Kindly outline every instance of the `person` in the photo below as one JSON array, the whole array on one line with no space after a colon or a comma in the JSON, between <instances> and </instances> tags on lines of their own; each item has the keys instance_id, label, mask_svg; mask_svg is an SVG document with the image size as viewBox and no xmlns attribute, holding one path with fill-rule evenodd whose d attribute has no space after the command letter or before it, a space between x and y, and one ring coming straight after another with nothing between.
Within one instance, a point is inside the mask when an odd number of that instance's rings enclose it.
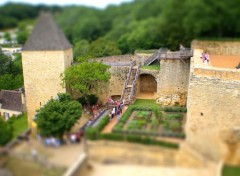
<instances>
[{"instance_id":1,"label":"person","mask_svg":"<svg viewBox=\"0 0 240 176\"><path fill-rule=\"evenodd\" d=\"M239 64L234 68L239 69L240 69L240 61Z\"/></svg>"},{"instance_id":2,"label":"person","mask_svg":"<svg viewBox=\"0 0 240 176\"><path fill-rule=\"evenodd\" d=\"M209 55L207 51L205 55L205 61L206 59L208 63L209 61Z\"/></svg>"},{"instance_id":3,"label":"person","mask_svg":"<svg viewBox=\"0 0 240 176\"><path fill-rule=\"evenodd\" d=\"M117 120L119 123L120 119L120 109L117 114Z\"/></svg>"},{"instance_id":4,"label":"person","mask_svg":"<svg viewBox=\"0 0 240 176\"><path fill-rule=\"evenodd\" d=\"M113 120L115 113L115 107L113 107L112 112L111 120L112 118Z\"/></svg>"}]
</instances>

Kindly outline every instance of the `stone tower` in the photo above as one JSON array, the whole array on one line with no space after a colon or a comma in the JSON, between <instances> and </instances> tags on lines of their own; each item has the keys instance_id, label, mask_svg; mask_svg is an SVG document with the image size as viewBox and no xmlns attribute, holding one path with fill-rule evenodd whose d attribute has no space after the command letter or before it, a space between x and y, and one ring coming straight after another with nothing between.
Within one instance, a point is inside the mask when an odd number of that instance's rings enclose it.
<instances>
[{"instance_id":1,"label":"stone tower","mask_svg":"<svg viewBox=\"0 0 240 176\"><path fill-rule=\"evenodd\" d=\"M29 127L32 127L32 120L37 110L43 105L51 98L56 96L58 92L59 93L63 93L67 90L61 86L61 81L60 74L64 72L65 69L71 65L73 58L72 49L71 45L57 25L51 15L47 13L42 13L36 25L28 39L23 48L22 55L22 60L24 81L24 85L26 93L26 101L28 117L28 121Z\"/></svg>"}]
</instances>

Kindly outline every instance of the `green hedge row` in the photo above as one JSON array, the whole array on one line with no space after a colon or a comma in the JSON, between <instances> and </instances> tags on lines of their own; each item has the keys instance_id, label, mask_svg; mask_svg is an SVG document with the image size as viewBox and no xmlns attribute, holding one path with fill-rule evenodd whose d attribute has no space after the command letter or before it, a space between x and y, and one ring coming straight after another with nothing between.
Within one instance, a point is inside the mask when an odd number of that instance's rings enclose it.
<instances>
[{"instance_id":1,"label":"green hedge row","mask_svg":"<svg viewBox=\"0 0 240 176\"><path fill-rule=\"evenodd\" d=\"M88 139L93 139L91 140L98 139L100 133L104 127L108 124L109 120L109 116L107 115L101 119L99 123L96 127L90 127L86 128L85 133L85 134Z\"/></svg>"},{"instance_id":2,"label":"green hedge row","mask_svg":"<svg viewBox=\"0 0 240 176\"><path fill-rule=\"evenodd\" d=\"M138 143L148 145L155 145L170 148L174 149L178 149L179 148L179 144L170 142L154 140L154 139L147 137L143 137L135 135L131 135L112 133L108 133L104 134L100 134L100 138L103 139L105 139L117 141L126 141L134 143Z\"/></svg>"},{"instance_id":3,"label":"green hedge row","mask_svg":"<svg viewBox=\"0 0 240 176\"><path fill-rule=\"evenodd\" d=\"M175 114L165 114L165 118L168 119L179 119L183 118L183 114L177 113L173 113Z\"/></svg>"},{"instance_id":4,"label":"green hedge row","mask_svg":"<svg viewBox=\"0 0 240 176\"><path fill-rule=\"evenodd\" d=\"M166 112L187 112L187 108L185 107L165 107L162 109Z\"/></svg>"},{"instance_id":5,"label":"green hedge row","mask_svg":"<svg viewBox=\"0 0 240 176\"><path fill-rule=\"evenodd\" d=\"M160 112L160 108L158 107L149 105L148 107L144 106L134 105L130 105L132 106L129 106L127 110L122 116L122 117L119 122L115 125L114 130L121 130L124 125L127 121L131 114L134 110L149 111L153 111L158 119L161 117L162 117L162 113Z\"/></svg>"}]
</instances>

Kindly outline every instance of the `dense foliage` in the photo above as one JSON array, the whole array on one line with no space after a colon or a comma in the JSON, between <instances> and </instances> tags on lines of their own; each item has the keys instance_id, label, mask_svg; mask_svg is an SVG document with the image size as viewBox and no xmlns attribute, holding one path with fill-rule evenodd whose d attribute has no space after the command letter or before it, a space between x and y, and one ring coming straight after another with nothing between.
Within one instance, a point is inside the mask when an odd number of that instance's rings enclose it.
<instances>
[{"instance_id":1,"label":"dense foliage","mask_svg":"<svg viewBox=\"0 0 240 176\"><path fill-rule=\"evenodd\" d=\"M109 67L108 66L101 63L95 62L83 62L79 64L68 68L67 68L62 76L63 84L68 87L69 87L82 95L86 98L87 98L87 102L89 105L89 95L103 90L105 84L110 78L110 74L108 69Z\"/></svg>"},{"instance_id":2,"label":"dense foliage","mask_svg":"<svg viewBox=\"0 0 240 176\"><path fill-rule=\"evenodd\" d=\"M20 53L15 55L16 58L13 60L9 57L3 54L0 54L0 90L4 89L6 90L10 90L17 89L23 86L23 80L22 65L22 61Z\"/></svg>"},{"instance_id":3,"label":"dense foliage","mask_svg":"<svg viewBox=\"0 0 240 176\"><path fill-rule=\"evenodd\" d=\"M0 146L3 145L4 145L11 140L13 134L11 125L7 122L4 121L3 118L0 117Z\"/></svg>"},{"instance_id":4,"label":"dense foliage","mask_svg":"<svg viewBox=\"0 0 240 176\"><path fill-rule=\"evenodd\" d=\"M0 29L4 29L17 27L18 23L24 20L37 18L36 17L39 15L39 12L44 11L48 11L57 12L61 10L61 8L57 6L53 6L49 7L44 5L39 5L35 6L28 4L18 3L8 3L0 7L0 21L1 21L0 25Z\"/></svg>"},{"instance_id":5,"label":"dense foliage","mask_svg":"<svg viewBox=\"0 0 240 176\"><path fill-rule=\"evenodd\" d=\"M194 2L190 0L171 0L167 1L163 0L136 0L131 3L125 3L119 6L110 6L104 10L100 10L86 7L65 7L62 12L58 14L57 18L60 25L75 46L79 41L84 40L91 44L91 43L100 40L98 39L114 42L123 54L135 51L137 49L156 49L164 46L173 49L178 49L179 44L182 43L183 45L190 46L190 42L195 38L201 38L205 37L210 38L237 38L240 34L240 26L237 22L237 18L240 16L239 5L239 0L230 0L232 1L221 0L217 1L213 0L195 0ZM106 42L99 42L99 45L107 46Z\"/></svg>"},{"instance_id":6,"label":"dense foliage","mask_svg":"<svg viewBox=\"0 0 240 176\"><path fill-rule=\"evenodd\" d=\"M81 116L82 111L82 107L80 103L71 99L70 95L66 94L58 94L58 98L49 100L48 103L43 106L38 112L36 116L36 122L41 135L44 136L49 136L59 137L61 138L64 133L65 132L69 132L71 128Z\"/></svg>"},{"instance_id":7,"label":"dense foliage","mask_svg":"<svg viewBox=\"0 0 240 176\"><path fill-rule=\"evenodd\" d=\"M109 6L103 10L88 7L76 6L71 6L63 7L53 6L49 7L41 5L37 6L33 6L24 4L14 4L10 3L0 7L1 14L0 19L1 20L0 29L19 26L17 21L21 21L36 18L39 12L44 10L48 10L53 12L59 24L64 31L66 35L74 46L74 54L75 58L80 57L88 58L93 57L97 57L134 52L137 49L157 49L161 47L166 47L177 50L180 43L186 46L190 46L190 42L196 38L212 38L216 39L227 38L239 38L240 34L240 24L237 22L240 15L239 6L239 0L233 0L229 1L225 0L180 0L135 0L130 3L124 3L119 6ZM22 43L26 40L27 31L21 29L19 33L18 40Z\"/></svg>"}]
</instances>

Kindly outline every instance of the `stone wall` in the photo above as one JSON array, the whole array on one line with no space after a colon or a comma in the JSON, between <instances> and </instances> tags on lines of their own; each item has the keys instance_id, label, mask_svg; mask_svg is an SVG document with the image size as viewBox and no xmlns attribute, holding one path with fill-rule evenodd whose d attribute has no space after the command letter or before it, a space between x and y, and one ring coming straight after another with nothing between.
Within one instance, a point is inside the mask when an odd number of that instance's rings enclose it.
<instances>
[{"instance_id":1,"label":"stone wall","mask_svg":"<svg viewBox=\"0 0 240 176\"><path fill-rule=\"evenodd\" d=\"M59 92L66 92L65 88L60 85L61 81L60 74L63 73L66 68L71 65L72 59L72 49L64 51L23 51L22 54L23 73L24 79L24 83L26 98L26 104L28 116L28 122L31 127L32 118L35 114L37 109L38 109L48 101L51 97L55 97Z\"/></svg>"},{"instance_id":2,"label":"stone wall","mask_svg":"<svg viewBox=\"0 0 240 176\"><path fill-rule=\"evenodd\" d=\"M198 51L192 61L188 92L187 110L188 108L186 130L187 138L187 143L206 157L213 160L218 160L222 159L228 162L232 162L240 160L240 108L240 71L231 69L220 69L204 65L199 59L200 51Z\"/></svg>"},{"instance_id":3,"label":"stone wall","mask_svg":"<svg viewBox=\"0 0 240 176\"><path fill-rule=\"evenodd\" d=\"M192 41L192 45L191 43L193 49L203 49L201 50L209 52L209 54L222 55L240 55L240 42L228 41L203 41L196 40Z\"/></svg>"},{"instance_id":4,"label":"stone wall","mask_svg":"<svg viewBox=\"0 0 240 176\"><path fill-rule=\"evenodd\" d=\"M140 86L140 92L157 92L157 83L155 79L152 75L146 74L141 74L139 78L138 77Z\"/></svg>"},{"instance_id":5,"label":"stone wall","mask_svg":"<svg viewBox=\"0 0 240 176\"><path fill-rule=\"evenodd\" d=\"M189 75L190 65L190 59L185 59L185 63L184 63L179 60L175 59L176 60L161 60L160 63L161 67L160 72L158 84L157 97L158 95L157 103L159 103L163 105L186 105Z\"/></svg>"},{"instance_id":6,"label":"stone wall","mask_svg":"<svg viewBox=\"0 0 240 176\"><path fill-rule=\"evenodd\" d=\"M122 67L112 66L109 71L110 71L111 75L111 77L108 84L104 87L102 92L97 94L97 95L99 98L100 103L106 103L108 98L111 96L117 95L121 95L122 93L123 88L125 80L127 79L127 75L130 67L126 66L127 67Z\"/></svg>"}]
</instances>

